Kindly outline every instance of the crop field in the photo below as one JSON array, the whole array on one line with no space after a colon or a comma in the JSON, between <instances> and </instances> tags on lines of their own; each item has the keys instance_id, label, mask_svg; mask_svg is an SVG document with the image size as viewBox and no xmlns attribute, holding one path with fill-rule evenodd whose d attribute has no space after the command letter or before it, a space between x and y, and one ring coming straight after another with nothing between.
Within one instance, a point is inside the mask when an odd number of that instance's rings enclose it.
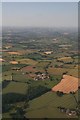
<instances>
[{"instance_id":1,"label":"crop field","mask_svg":"<svg viewBox=\"0 0 80 120\"><path fill-rule=\"evenodd\" d=\"M53 91L57 91L55 92L60 91L64 93L67 93L74 92L78 90L78 83L79 79L78 78L67 75L63 75L63 78L60 83L53 87L52 90Z\"/></svg>"}]
</instances>

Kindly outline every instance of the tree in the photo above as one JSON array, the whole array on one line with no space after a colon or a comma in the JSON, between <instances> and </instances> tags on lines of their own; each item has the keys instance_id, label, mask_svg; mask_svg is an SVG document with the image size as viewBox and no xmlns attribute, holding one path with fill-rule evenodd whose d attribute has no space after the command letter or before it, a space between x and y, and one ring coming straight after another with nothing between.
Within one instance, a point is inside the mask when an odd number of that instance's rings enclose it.
<instances>
[{"instance_id":1,"label":"tree","mask_svg":"<svg viewBox=\"0 0 80 120\"><path fill-rule=\"evenodd\" d=\"M59 67L57 66L59 65L55 64L55 68Z\"/></svg>"},{"instance_id":2,"label":"tree","mask_svg":"<svg viewBox=\"0 0 80 120\"><path fill-rule=\"evenodd\" d=\"M38 85L40 86L30 86L29 84L27 92L27 99L30 100L34 99L34 98L38 97L43 94L51 90L51 89L48 88L44 86Z\"/></svg>"},{"instance_id":3,"label":"tree","mask_svg":"<svg viewBox=\"0 0 80 120\"><path fill-rule=\"evenodd\" d=\"M73 95L74 98L77 104L78 104L78 102L75 95L75 92L74 91L69 93L72 95Z\"/></svg>"},{"instance_id":4,"label":"tree","mask_svg":"<svg viewBox=\"0 0 80 120\"><path fill-rule=\"evenodd\" d=\"M63 92L57 91L57 95L60 97L61 97L65 94Z\"/></svg>"},{"instance_id":5,"label":"tree","mask_svg":"<svg viewBox=\"0 0 80 120\"><path fill-rule=\"evenodd\" d=\"M50 75L50 77L49 77L52 82L54 80L54 76Z\"/></svg>"},{"instance_id":6,"label":"tree","mask_svg":"<svg viewBox=\"0 0 80 120\"><path fill-rule=\"evenodd\" d=\"M24 113L25 115L25 112L21 107L17 107L15 111L16 112L14 112L10 114L12 117L12 119L17 118L25 118Z\"/></svg>"}]
</instances>

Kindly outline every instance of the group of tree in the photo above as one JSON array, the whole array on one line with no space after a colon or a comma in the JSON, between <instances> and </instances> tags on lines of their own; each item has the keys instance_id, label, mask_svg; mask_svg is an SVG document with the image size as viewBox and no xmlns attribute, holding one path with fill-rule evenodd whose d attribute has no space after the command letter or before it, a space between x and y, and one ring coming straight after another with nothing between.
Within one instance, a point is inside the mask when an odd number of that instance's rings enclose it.
<instances>
[{"instance_id":1,"label":"group of tree","mask_svg":"<svg viewBox=\"0 0 80 120\"><path fill-rule=\"evenodd\" d=\"M59 91L57 91L56 94L60 97L61 97L65 94L63 92Z\"/></svg>"},{"instance_id":2,"label":"group of tree","mask_svg":"<svg viewBox=\"0 0 80 120\"><path fill-rule=\"evenodd\" d=\"M29 86L27 92L27 99L30 100L31 100L42 95L43 94L51 90L51 89L44 86L38 85L40 86Z\"/></svg>"}]
</instances>

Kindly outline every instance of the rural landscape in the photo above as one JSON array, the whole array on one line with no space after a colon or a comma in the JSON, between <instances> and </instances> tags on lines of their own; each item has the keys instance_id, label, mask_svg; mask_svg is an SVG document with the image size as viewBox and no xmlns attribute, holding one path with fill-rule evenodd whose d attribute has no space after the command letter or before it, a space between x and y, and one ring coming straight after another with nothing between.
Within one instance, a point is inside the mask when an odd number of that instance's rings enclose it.
<instances>
[{"instance_id":1,"label":"rural landscape","mask_svg":"<svg viewBox=\"0 0 80 120\"><path fill-rule=\"evenodd\" d=\"M79 74L80 70L80 54L78 42L79 37L78 28L78 3L70 2L25 2L4 2L2 5L2 23L0 26L2 26L2 30L0 30L0 88L0 98L2 95L2 100L0 106L0 114L2 110L2 120L7 120L7 118L13 120L18 120L22 119L30 120L33 118L39 119L38 118L45 120L49 118L54 119L61 118L73 119L73 118L77 119L80 118L80 78Z\"/></svg>"},{"instance_id":2,"label":"rural landscape","mask_svg":"<svg viewBox=\"0 0 80 120\"><path fill-rule=\"evenodd\" d=\"M48 28L29 28L25 29L15 28L14 29L10 28L4 28L3 31L3 42L2 49L0 50L2 53L2 58L0 58L0 64L2 61L2 70L3 74L2 75L2 90L3 96L2 94L3 101L2 110L3 114L3 118L77 118L80 114L80 102L78 98L80 86L79 87L78 80L79 65L78 58L78 41L77 37L78 33L74 30L60 30L56 29L56 30Z\"/></svg>"}]
</instances>

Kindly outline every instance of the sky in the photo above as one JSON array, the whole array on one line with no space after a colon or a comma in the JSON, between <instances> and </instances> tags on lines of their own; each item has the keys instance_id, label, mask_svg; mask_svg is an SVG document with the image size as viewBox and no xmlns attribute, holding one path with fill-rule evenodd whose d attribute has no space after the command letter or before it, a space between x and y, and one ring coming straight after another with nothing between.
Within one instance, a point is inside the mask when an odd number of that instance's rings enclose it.
<instances>
[{"instance_id":1,"label":"sky","mask_svg":"<svg viewBox=\"0 0 80 120\"><path fill-rule=\"evenodd\" d=\"M7 26L22 27L28 27L26 26L33 27L77 27L78 23L78 3L76 2L5 2L3 3L2 4L2 22L3 26Z\"/></svg>"},{"instance_id":2,"label":"sky","mask_svg":"<svg viewBox=\"0 0 80 120\"><path fill-rule=\"evenodd\" d=\"M0 0L3 2L79 2L79 0Z\"/></svg>"}]
</instances>

